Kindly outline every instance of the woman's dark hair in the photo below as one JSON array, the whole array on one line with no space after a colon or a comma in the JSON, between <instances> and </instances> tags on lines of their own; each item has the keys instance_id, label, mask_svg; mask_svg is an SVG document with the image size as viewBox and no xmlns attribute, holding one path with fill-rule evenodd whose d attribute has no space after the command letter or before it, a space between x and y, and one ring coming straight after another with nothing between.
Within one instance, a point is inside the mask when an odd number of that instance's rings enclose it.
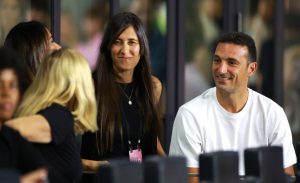
<instances>
[{"instance_id":1,"label":"woman's dark hair","mask_svg":"<svg viewBox=\"0 0 300 183\"><path fill-rule=\"evenodd\" d=\"M6 69L10 69L14 71L17 76L18 81L19 85L19 90L22 97L29 84L30 84L29 79L29 77L26 71L26 67L24 63L20 60L16 54L11 50L10 49L1 47L0 50L0 71L2 71Z\"/></svg>"},{"instance_id":2,"label":"woman's dark hair","mask_svg":"<svg viewBox=\"0 0 300 183\"><path fill-rule=\"evenodd\" d=\"M116 80L116 76L113 67L113 61L111 55L111 47L114 42L124 30L131 26L133 27L137 35L140 46L140 59L134 71L133 77L133 81L135 85L135 96L138 102L141 116L143 116L144 128L144 135L146 134L154 140L152 149L156 148L156 138L158 134L158 129L159 119L154 98L154 92L151 72L150 67L150 57L148 41L146 34L141 21L135 14L127 12L114 15L108 24L104 34L100 48L100 54L96 68L96 94L98 106L98 119L99 133L97 133L97 143L101 153L107 152L112 149L115 134L117 129L122 137L122 127L121 123L122 119L121 110L120 89Z\"/></svg>"},{"instance_id":3,"label":"woman's dark hair","mask_svg":"<svg viewBox=\"0 0 300 183\"><path fill-rule=\"evenodd\" d=\"M5 40L4 46L9 48L15 51L26 65L27 71L32 81L36 73L38 68L42 60L48 49L48 33L45 25L39 22L35 21L31 21L29 22L22 22L13 27L9 32Z\"/></svg>"}]
</instances>

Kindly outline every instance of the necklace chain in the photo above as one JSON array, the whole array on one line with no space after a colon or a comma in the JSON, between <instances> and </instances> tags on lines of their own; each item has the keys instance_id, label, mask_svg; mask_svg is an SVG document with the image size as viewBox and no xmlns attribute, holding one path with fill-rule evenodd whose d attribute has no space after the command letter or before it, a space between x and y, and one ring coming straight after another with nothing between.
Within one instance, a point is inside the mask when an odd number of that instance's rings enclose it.
<instances>
[{"instance_id":1,"label":"necklace chain","mask_svg":"<svg viewBox=\"0 0 300 183\"><path fill-rule=\"evenodd\" d=\"M128 100L128 104L131 105L132 105L132 101L131 98L133 93L134 87L133 87L131 91L130 96L127 95L123 88L119 85L120 88L122 92ZM126 87L127 87L126 85L125 89L126 91Z\"/></svg>"}]
</instances>

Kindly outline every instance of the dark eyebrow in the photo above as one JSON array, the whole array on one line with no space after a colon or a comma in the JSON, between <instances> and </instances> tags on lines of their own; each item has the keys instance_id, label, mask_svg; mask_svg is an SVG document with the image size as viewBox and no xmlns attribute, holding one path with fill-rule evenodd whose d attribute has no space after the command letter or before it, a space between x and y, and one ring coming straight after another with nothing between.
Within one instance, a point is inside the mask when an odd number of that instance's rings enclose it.
<instances>
[{"instance_id":1,"label":"dark eyebrow","mask_svg":"<svg viewBox=\"0 0 300 183\"><path fill-rule=\"evenodd\" d=\"M133 41L137 41L139 40L134 38L130 38L128 40Z\"/></svg>"},{"instance_id":2,"label":"dark eyebrow","mask_svg":"<svg viewBox=\"0 0 300 183\"><path fill-rule=\"evenodd\" d=\"M213 59L218 58L219 58L221 57L215 54L213 55Z\"/></svg>"},{"instance_id":3,"label":"dark eyebrow","mask_svg":"<svg viewBox=\"0 0 300 183\"><path fill-rule=\"evenodd\" d=\"M232 61L238 62L238 60L234 58L230 58L232 57L228 58L225 60Z\"/></svg>"}]
</instances>

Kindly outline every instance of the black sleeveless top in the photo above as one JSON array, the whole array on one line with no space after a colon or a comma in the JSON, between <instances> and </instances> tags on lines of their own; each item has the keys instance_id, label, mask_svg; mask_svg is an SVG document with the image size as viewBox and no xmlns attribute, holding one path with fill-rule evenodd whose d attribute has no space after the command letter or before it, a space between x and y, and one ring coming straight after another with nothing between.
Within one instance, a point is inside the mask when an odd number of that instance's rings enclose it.
<instances>
[{"instance_id":1,"label":"black sleeveless top","mask_svg":"<svg viewBox=\"0 0 300 183\"><path fill-rule=\"evenodd\" d=\"M141 114L138 103L135 93L136 89L134 83L130 83L128 84L119 84L121 92L122 116L123 141L120 134L121 133L115 133L114 142L113 148L111 152L100 154L97 152L96 137L96 133L91 133L87 132L82 136L81 155L82 159L97 160L107 160L115 158L129 157L129 147L128 140L130 139L133 149L136 149L138 140L139 138L141 141L140 146L142 150L143 158L148 155L157 154L157 145L156 140L157 134L145 134L143 129L144 125L144 118ZM130 106L129 101L133 102ZM117 128L115 132L118 132Z\"/></svg>"}]
</instances>

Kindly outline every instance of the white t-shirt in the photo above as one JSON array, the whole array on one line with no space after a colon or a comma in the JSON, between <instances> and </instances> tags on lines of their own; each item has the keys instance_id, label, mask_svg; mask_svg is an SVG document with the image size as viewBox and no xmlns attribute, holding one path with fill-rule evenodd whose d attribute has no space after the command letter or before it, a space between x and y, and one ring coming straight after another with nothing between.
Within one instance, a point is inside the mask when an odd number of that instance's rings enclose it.
<instances>
[{"instance_id":1,"label":"white t-shirt","mask_svg":"<svg viewBox=\"0 0 300 183\"><path fill-rule=\"evenodd\" d=\"M239 152L239 174L244 176L244 160L243 153L246 148L253 148L263 146L269 146L276 145L283 146L283 159L285 168L290 166L296 163L296 156L292 141L292 137L291 132L287 118L282 108L270 99L248 88L249 94L247 102L241 111L237 113L231 113L225 110L218 102L216 96L216 87L209 89L199 96L180 107L174 122L170 147L169 155L174 156L183 156L187 158L187 167L198 168L198 164L199 154L224 150L233 150Z\"/></svg>"}]
</instances>

